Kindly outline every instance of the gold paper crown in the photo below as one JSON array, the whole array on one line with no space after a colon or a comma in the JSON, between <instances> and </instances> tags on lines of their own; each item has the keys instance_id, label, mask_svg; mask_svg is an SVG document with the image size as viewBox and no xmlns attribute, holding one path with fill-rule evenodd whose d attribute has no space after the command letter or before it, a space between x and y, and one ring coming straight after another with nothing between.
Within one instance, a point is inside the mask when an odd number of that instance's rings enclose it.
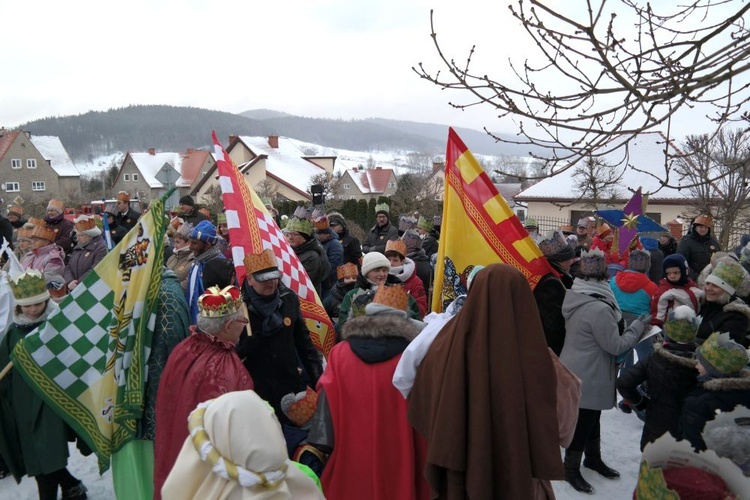
<instances>
[{"instance_id":1,"label":"gold paper crown","mask_svg":"<svg viewBox=\"0 0 750 500\"><path fill-rule=\"evenodd\" d=\"M53 198L49 201L47 209L52 208L57 209L61 212L65 211L64 210L65 205L63 201L58 199Z\"/></svg>"},{"instance_id":2,"label":"gold paper crown","mask_svg":"<svg viewBox=\"0 0 750 500\"><path fill-rule=\"evenodd\" d=\"M404 258L407 254L407 250L406 245L404 241L400 239L396 240L391 240L387 241L384 254L388 257L388 252L392 252L391 251L399 253Z\"/></svg>"},{"instance_id":3,"label":"gold paper crown","mask_svg":"<svg viewBox=\"0 0 750 500\"><path fill-rule=\"evenodd\" d=\"M125 191L119 191L116 197L117 201L121 201L128 202L130 201L130 194Z\"/></svg>"},{"instance_id":4,"label":"gold paper crown","mask_svg":"<svg viewBox=\"0 0 750 500\"><path fill-rule=\"evenodd\" d=\"M44 239L50 242L54 242L56 236L56 232L47 226L44 221L39 219L34 219L37 221L41 221L41 225L34 224L34 226L31 232L30 237L34 237Z\"/></svg>"},{"instance_id":5,"label":"gold paper crown","mask_svg":"<svg viewBox=\"0 0 750 500\"><path fill-rule=\"evenodd\" d=\"M324 230L329 228L329 221L328 217L324 214L323 215L319 217L314 220L313 225L316 230Z\"/></svg>"},{"instance_id":6,"label":"gold paper crown","mask_svg":"<svg viewBox=\"0 0 750 500\"><path fill-rule=\"evenodd\" d=\"M81 232L92 229L96 228L96 219L92 216L82 215L75 219L75 223L74 227L77 232Z\"/></svg>"},{"instance_id":7,"label":"gold paper crown","mask_svg":"<svg viewBox=\"0 0 750 500\"><path fill-rule=\"evenodd\" d=\"M245 266L246 273L251 274L274 268L278 268L278 262L272 250L267 248L263 250L260 254L249 254L244 257L243 262Z\"/></svg>"},{"instance_id":8,"label":"gold paper crown","mask_svg":"<svg viewBox=\"0 0 750 500\"><path fill-rule=\"evenodd\" d=\"M358 274L358 269L356 265L352 263L347 263L342 265L337 268L337 279L341 280L345 278L356 278Z\"/></svg>"},{"instance_id":9,"label":"gold paper crown","mask_svg":"<svg viewBox=\"0 0 750 500\"><path fill-rule=\"evenodd\" d=\"M30 217L27 221L27 224L29 224L37 226L47 226L46 222L42 219L34 217Z\"/></svg>"},{"instance_id":10,"label":"gold paper crown","mask_svg":"<svg viewBox=\"0 0 750 500\"><path fill-rule=\"evenodd\" d=\"M45 280L43 275L40 271L33 269L29 269L16 277L9 280L16 305L31 305L40 303L50 298L49 292L47 290Z\"/></svg>"},{"instance_id":11,"label":"gold paper crown","mask_svg":"<svg viewBox=\"0 0 750 500\"><path fill-rule=\"evenodd\" d=\"M33 228L28 228L26 226L19 228L17 231L17 236L18 240L23 239L30 239L32 235L33 231Z\"/></svg>"},{"instance_id":12,"label":"gold paper crown","mask_svg":"<svg viewBox=\"0 0 750 500\"><path fill-rule=\"evenodd\" d=\"M198 305L200 316L205 317L221 317L233 314L242 310L242 300L240 290L235 286L228 286L222 289L216 286L210 288L202 295L198 298Z\"/></svg>"},{"instance_id":13,"label":"gold paper crown","mask_svg":"<svg viewBox=\"0 0 750 500\"><path fill-rule=\"evenodd\" d=\"M24 212L24 210L22 206L16 205L12 205L8 211L8 215L15 215L19 217L23 216Z\"/></svg>"},{"instance_id":14,"label":"gold paper crown","mask_svg":"<svg viewBox=\"0 0 750 500\"><path fill-rule=\"evenodd\" d=\"M304 393L298 393L296 396L291 394L283 398L281 403L282 409L288 418L295 424L300 427L306 425L314 415L317 407L318 397L318 393L308 386Z\"/></svg>"},{"instance_id":15,"label":"gold paper crown","mask_svg":"<svg viewBox=\"0 0 750 500\"><path fill-rule=\"evenodd\" d=\"M408 307L408 295L403 286L401 285L393 285L391 286L383 286L379 287L373 299L373 303L377 303L396 309L401 310L406 312Z\"/></svg>"}]
</instances>

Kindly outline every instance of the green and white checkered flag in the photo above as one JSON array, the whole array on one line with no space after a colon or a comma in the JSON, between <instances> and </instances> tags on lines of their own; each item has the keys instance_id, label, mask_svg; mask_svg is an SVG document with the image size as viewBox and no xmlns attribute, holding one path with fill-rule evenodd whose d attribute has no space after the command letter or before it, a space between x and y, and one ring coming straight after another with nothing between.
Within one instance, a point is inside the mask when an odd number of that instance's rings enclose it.
<instances>
[{"instance_id":1,"label":"green and white checkered flag","mask_svg":"<svg viewBox=\"0 0 750 500\"><path fill-rule=\"evenodd\" d=\"M142 418L144 407L144 389L156 315L155 306L162 275L165 230L164 201L168 195L153 203L149 211L123 239L85 278L61 303L59 311L18 343L12 354L14 365L34 390L66 421L97 455L101 472L108 468L110 456L135 436L137 419Z\"/></svg>"}]
</instances>

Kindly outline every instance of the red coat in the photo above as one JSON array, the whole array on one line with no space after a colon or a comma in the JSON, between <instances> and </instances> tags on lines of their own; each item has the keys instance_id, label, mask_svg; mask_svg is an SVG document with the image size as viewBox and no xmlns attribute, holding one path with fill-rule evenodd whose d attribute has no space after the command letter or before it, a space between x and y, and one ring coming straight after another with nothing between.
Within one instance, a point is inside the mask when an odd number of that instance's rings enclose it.
<instances>
[{"instance_id":1,"label":"red coat","mask_svg":"<svg viewBox=\"0 0 750 500\"><path fill-rule=\"evenodd\" d=\"M330 410L334 433L334 448L321 479L324 493L329 500L375 500L379 499L400 500L429 499L429 490L423 475L425 460L425 442L410 425L407 419L407 403L392 383L392 378L401 353L383 362L366 363L354 354L349 342L341 342L333 348L328 359L328 365L317 386L324 390Z\"/></svg>"},{"instance_id":2,"label":"red coat","mask_svg":"<svg viewBox=\"0 0 750 500\"><path fill-rule=\"evenodd\" d=\"M174 464L188 434L187 418L200 402L215 398L228 392L250 390L254 388L251 377L235 352L235 346L231 343L198 331L192 325L191 336L178 344L170 354L160 380L156 404L156 433L154 447L154 500L161 499L161 489Z\"/></svg>"}]
</instances>

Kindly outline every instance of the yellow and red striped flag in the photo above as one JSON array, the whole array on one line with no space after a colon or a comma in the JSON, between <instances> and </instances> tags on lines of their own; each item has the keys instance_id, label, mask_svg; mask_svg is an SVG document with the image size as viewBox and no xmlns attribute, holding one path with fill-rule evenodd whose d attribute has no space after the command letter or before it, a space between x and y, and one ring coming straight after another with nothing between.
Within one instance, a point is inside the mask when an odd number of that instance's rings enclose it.
<instances>
[{"instance_id":1,"label":"yellow and red striped flag","mask_svg":"<svg viewBox=\"0 0 750 500\"><path fill-rule=\"evenodd\" d=\"M232 256L237 275L238 283L242 284L246 275L244 260L245 254L257 254L268 248L273 250L282 274L282 282L299 296L300 308L312 340L316 347L326 356L335 343L335 330L310 279L297 256L285 240L281 231L253 188L249 186L218 140L215 132L212 132L214 147L214 154L217 164L219 179L232 249Z\"/></svg>"},{"instance_id":2,"label":"yellow and red striped flag","mask_svg":"<svg viewBox=\"0 0 750 500\"><path fill-rule=\"evenodd\" d=\"M443 214L432 301L432 310L438 312L459 295L466 292L466 279L474 266L501 262L512 266L521 271L533 289L544 275L554 272L540 250L477 161L454 130L450 127L447 141Z\"/></svg>"}]
</instances>

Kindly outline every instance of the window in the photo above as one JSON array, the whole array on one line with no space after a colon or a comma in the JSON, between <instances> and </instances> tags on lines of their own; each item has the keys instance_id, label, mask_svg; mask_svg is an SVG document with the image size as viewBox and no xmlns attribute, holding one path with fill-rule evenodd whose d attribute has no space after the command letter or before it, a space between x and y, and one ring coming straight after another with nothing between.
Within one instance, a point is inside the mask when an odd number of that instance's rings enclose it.
<instances>
[{"instance_id":1,"label":"window","mask_svg":"<svg viewBox=\"0 0 750 500\"><path fill-rule=\"evenodd\" d=\"M350 183L346 183L344 184L343 185L343 189L347 190L352 188Z\"/></svg>"},{"instance_id":2,"label":"window","mask_svg":"<svg viewBox=\"0 0 750 500\"><path fill-rule=\"evenodd\" d=\"M32 184L32 191L44 191L46 190L46 186L44 181L33 181Z\"/></svg>"},{"instance_id":3,"label":"window","mask_svg":"<svg viewBox=\"0 0 750 500\"><path fill-rule=\"evenodd\" d=\"M130 180L130 174L125 174L123 175L123 179L125 182L129 182Z\"/></svg>"},{"instance_id":4,"label":"window","mask_svg":"<svg viewBox=\"0 0 750 500\"><path fill-rule=\"evenodd\" d=\"M132 181L135 182L139 180L139 178L138 174L134 174L136 173L132 174Z\"/></svg>"},{"instance_id":5,"label":"window","mask_svg":"<svg viewBox=\"0 0 750 500\"><path fill-rule=\"evenodd\" d=\"M396 183L392 182L391 182L388 184L388 188L394 188L396 187Z\"/></svg>"},{"instance_id":6,"label":"window","mask_svg":"<svg viewBox=\"0 0 750 500\"><path fill-rule=\"evenodd\" d=\"M6 192L19 192L20 190L20 184L17 182L6 182L5 184L5 188Z\"/></svg>"},{"instance_id":7,"label":"window","mask_svg":"<svg viewBox=\"0 0 750 500\"><path fill-rule=\"evenodd\" d=\"M27 164L27 168L32 169L36 169L37 167L36 159L27 159L26 162Z\"/></svg>"},{"instance_id":8,"label":"window","mask_svg":"<svg viewBox=\"0 0 750 500\"><path fill-rule=\"evenodd\" d=\"M21 159L12 159L11 161L11 165L12 169L20 169L22 166Z\"/></svg>"}]
</instances>

